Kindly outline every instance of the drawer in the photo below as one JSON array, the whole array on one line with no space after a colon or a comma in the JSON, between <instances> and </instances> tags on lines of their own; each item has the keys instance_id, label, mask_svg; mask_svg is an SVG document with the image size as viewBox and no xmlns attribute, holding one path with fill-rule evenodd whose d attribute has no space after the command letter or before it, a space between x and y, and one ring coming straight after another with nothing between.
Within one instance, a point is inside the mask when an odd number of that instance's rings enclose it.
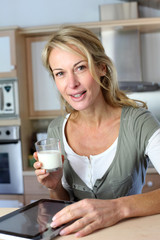
<instances>
[{"instance_id":1,"label":"drawer","mask_svg":"<svg viewBox=\"0 0 160 240\"><path fill-rule=\"evenodd\" d=\"M146 192L152 191L156 189L160 188L160 175L158 173L154 173L152 174L148 174L146 175L146 179L145 183L146 182L144 186L142 191L143 193Z\"/></svg>"},{"instance_id":2,"label":"drawer","mask_svg":"<svg viewBox=\"0 0 160 240\"><path fill-rule=\"evenodd\" d=\"M0 198L0 207L22 207L24 204L24 195L15 195L11 194L3 195L1 193ZM3 203L4 201L4 205Z\"/></svg>"},{"instance_id":3,"label":"drawer","mask_svg":"<svg viewBox=\"0 0 160 240\"><path fill-rule=\"evenodd\" d=\"M41 184L38 181L36 176L24 176L24 190L25 194L40 194L49 195L49 190Z\"/></svg>"}]
</instances>

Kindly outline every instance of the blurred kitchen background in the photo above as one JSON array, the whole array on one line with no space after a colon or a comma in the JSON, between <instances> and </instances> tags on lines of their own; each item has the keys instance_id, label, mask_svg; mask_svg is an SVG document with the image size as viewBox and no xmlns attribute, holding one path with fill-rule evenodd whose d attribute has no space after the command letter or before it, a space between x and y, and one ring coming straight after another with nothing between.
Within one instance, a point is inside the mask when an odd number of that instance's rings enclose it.
<instances>
[{"instance_id":1,"label":"blurred kitchen background","mask_svg":"<svg viewBox=\"0 0 160 240\"><path fill-rule=\"evenodd\" d=\"M75 24L89 28L101 39L106 51L116 66L120 88L126 91L131 98L143 100L148 104L149 109L156 117L160 122L160 69L159 65L160 61L160 0L119 1L99 0L83 0L79 1L71 0L44 0L30 0L26 1L22 0L6 0L0 2L1 13L0 16L0 207L20 207L41 198L45 198L49 197L48 190L41 186L37 181L34 172L33 166L34 160L32 155L35 150L34 146L35 140L46 137L47 127L51 120L61 114L64 114L64 108L60 100L55 84L45 69L43 68L41 60L41 51L45 44L50 34L54 31L62 24ZM146 184L143 191L149 191L160 187L160 177L151 164L147 172Z\"/></svg>"}]
</instances>

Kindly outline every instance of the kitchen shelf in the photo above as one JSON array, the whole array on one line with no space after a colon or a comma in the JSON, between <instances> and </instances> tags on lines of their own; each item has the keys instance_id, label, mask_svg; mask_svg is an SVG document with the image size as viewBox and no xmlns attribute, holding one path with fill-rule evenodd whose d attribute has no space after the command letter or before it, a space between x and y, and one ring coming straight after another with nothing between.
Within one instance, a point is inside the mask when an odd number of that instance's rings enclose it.
<instances>
[{"instance_id":1,"label":"kitchen shelf","mask_svg":"<svg viewBox=\"0 0 160 240\"><path fill-rule=\"evenodd\" d=\"M9 119L1 119L0 122L0 126L11 126L16 125L20 126L21 125L21 121L18 117L18 119L11 119L7 118Z\"/></svg>"},{"instance_id":2,"label":"kitchen shelf","mask_svg":"<svg viewBox=\"0 0 160 240\"><path fill-rule=\"evenodd\" d=\"M136 29L142 31L140 32L145 32L160 31L160 18L155 17L157 18L141 18L122 20L116 20L112 21L110 20L91 22L74 23L69 23L53 25L35 27L31 27L21 28L19 32L20 32L20 34L29 36L32 35L47 35L52 33L57 30L60 26L64 25L74 25L88 28L96 32L100 31L102 29L111 30L131 30Z\"/></svg>"}]
</instances>

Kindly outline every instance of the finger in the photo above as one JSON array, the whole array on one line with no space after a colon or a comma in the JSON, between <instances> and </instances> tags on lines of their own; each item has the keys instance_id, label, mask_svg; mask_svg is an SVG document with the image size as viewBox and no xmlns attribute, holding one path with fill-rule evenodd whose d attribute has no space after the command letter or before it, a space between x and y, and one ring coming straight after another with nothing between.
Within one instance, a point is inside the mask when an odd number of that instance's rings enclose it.
<instances>
[{"instance_id":1,"label":"finger","mask_svg":"<svg viewBox=\"0 0 160 240\"><path fill-rule=\"evenodd\" d=\"M47 171L44 169L37 169L39 170L35 170L35 175L38 177L42 177L43 178L49 175L50 174L45 172Z\"/></svg>"},{"instance_id":2,"label":"finger","mask_svg":"<svg viewBox=\"0 0 160 240\"><path fill-rule=\"evenodd\" d=\"M75 236L78 237L82 237L94 232L95 231L104 227L101 223L101 219L100 221L95 219L93 214L91 213L76 221L72 224L65 228L60 232L60 235L68 235L68 234L76 232Z\"/></svg>"},{"instance_id":3,"label":"finger","mask_svg":"<svg viewBox=\"0 0 160 240\"><path fill-rule=\"evenodd\" d=\"M82 209L80 203L81 202L76 202L78 203L74 203L68 206L67 206L60 211L56 214L55 213L54 217L51 219L55 222L59 225L60 225L68 221L69 221L79 218L83 216Z\"/></svg>"},{"instance_id":4,"label":"finger","mask_svg":"<svg viewBox=\"0 0 160 240\"><path fill-rule=\"evenodd\" d=\"M40 162L35 162L33 165L34 168L36 169L40 169L42 167L42 163Z\"/></svg>"},{"instance_id":5,"label":"finger","mask_svg":"<svg viewBox=\"0 0 160 240\"><path fill-rule=\"evenodd\" d=\"M92 233L98 229L101 229L102 227L98 225L96 221L92 222L88 224L83 228L79 231L75 233L75 236L78 237L83 237L88 235Z\"/></svg>"},{"instance_id":6,"label":"finger","mask_svg":"<svg viewBox=\"0 0 160 240\"><path fill-rule=\"evenodd\" d=\"M60 233L60 235L67 235L69 234L80 230L86 226L87 223L88 225L88 220L84 218L83 218L76 220L76 221L67 227L63 229Z\"/></svg>"},{"instance_id":7,"label":"finger","mask_svg":"<svg viewBox=\"0 0 160 240\"><path fill-rule=\"evenodd\" d=\"M55 215L54 216L52 219L52 222L50 226L54 228L64 224L68 222L70 222L74 220L79 219L85 215L86 213L86 211L82 211L83 207L82 209L80 202L78 202L73 204L72 204L64 208ZM72 226L73 228L74 230L74 226Z\"/></svg>"},{"instance_id":8,"label":"finger","mask_svg":"<svg viewBox=\"0 0 160 240\"><path fill-rule=\"evenodd\" d=\"M34 152L33 155L34 159L37 160L38 160L38 157L37 152Z\"/></svg>"}]
</instances>

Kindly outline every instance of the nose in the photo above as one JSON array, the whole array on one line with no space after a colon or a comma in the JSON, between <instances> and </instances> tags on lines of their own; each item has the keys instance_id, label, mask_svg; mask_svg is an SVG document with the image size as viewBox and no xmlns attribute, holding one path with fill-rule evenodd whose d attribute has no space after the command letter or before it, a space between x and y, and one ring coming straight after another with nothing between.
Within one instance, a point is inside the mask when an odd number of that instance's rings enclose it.
<instances>
[{"instance_id":1,"label":"nose","mask_svg":"<svg viewBox=\"0 0 160 240\"><path fill-rule=\"evenodd\" d=\"M75 72L71 72L70 74L69 72L68 79L68 83L67 81L68 87L73 89L80 85L80 81L79 83L77 76L73 73Z\"/></svg>"}]
</instances>

